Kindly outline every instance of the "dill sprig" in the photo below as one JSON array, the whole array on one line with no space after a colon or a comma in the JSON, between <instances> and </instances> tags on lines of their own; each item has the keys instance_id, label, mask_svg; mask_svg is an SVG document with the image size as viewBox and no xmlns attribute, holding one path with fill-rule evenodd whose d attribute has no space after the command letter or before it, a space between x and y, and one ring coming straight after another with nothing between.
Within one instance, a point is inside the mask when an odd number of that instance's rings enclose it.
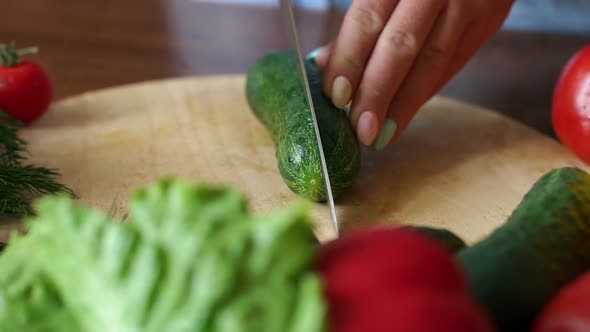
<instances>
[{"instance_id":1,"label":"dill sprig","mask_svg":"<svg viewBox=\"0 0 590 332\"><path fill-rule=\"evenodd\" d=\"M23 127L22 123L0 110L0 216L15 217L20 217L33 214L31 203L38 197L49 194L64 194L71 197L76 197L73 191L63 184L59 183L56 179L60 174L57 170L36 165L26 164L28 153L27 142L20 137L18 130Z\"/></svg>"},{"instance_id":2,"label":"dill sprig","mask_svg":"<svg viewBox=\"0 0 590 332\"><path fill-rule=\"evenodd\" d=\"M27 152L26 147L26 143L18 134L18 129L22 128L25 124L11 117L0 109L0 165L20 165L22 161L26 159L22 154Z\"/></svg>"}]
</instances>

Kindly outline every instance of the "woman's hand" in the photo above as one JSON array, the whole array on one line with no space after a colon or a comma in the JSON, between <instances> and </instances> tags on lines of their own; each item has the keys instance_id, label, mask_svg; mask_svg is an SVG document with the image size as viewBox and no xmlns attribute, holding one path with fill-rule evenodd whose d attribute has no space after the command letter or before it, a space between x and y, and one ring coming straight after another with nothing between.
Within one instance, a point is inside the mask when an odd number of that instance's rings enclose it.
<instances>
[{"instance_id":1,"label":"woman's hand","mask_svg":"<svg viewBox=\"0 0 590 332\"><path fill-rule=\"evenodd\" d=\"M337 107L344 107L352 100L350 118L361 143L376 149L381 149L397 139L408 125L420 107L460 70L483 43L499 30L507 16L514 0L354 0L346 15L336 40L320 50L315 57L315 61L324 71L324 91Z\"/></svg>"}]
</instances>

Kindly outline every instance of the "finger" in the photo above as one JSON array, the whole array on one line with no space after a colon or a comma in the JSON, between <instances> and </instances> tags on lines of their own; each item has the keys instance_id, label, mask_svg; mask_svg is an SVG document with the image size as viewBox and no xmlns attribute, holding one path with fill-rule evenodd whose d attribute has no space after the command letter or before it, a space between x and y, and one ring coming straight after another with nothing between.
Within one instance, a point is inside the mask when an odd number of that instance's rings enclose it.
<instances>
[{"instance_id":1,"label":"finger","mask_svg":"<svg viewBox=\"0 0 590 332\"><path fill-rule=\"evenodd\" d=\"M432 30L412 68L389 106L388 115L397 125L397 129L393 138L388 141L381 141L377 148L382 148L381 145L393 142L400 136L420 108L431 96L439 86L441 81L445 76L468 25L467 16L463 14L462 7L450 5L437 20Z\"/></svg>"},{"instance_id":2,"label":"finger","mask_svg":"<svg viewBox=\"0 0 590 332\"><path fill-rule=\"evenodd\" d=\"M341 108L348 104L359 81L366 63L381 32L397 3L397 0L355 0L345 16L325 71L323 86L325 94L330 97L335 106Z\"/></svg>"},{"instance_id":3,"label":"finger","mask_svg":"<svg viewBox=\"0 0 590 332\"><path fill-rule=\"evenodd\" d=\"M473 38L464 38L467 36L463 36L462 40L458 47L458 52L454 56L442 77L440 77L436 86L431 92L430 97L434 96L438 92L465 67L480 47L475 47L473 41L466 41Z\"/></svg>"},{"instance_id":4,"label":"finger","mask_svg":"<svg viewBox=\"0 0 590 332\"><path fill-rule=\"evenodd\" d=\"M351 121L356 128L359 139L364 145L371 145L383 125L383 121L389 105L406 75L409 71L417 55L443 7L443 1L435 1L435 6L431 0L403 0L398 5L382 33L370 58L355 96L351 112ZM360 116L366 112L371 112L374 116ZM377 120L377 124L370 124L367 122ZM389 130L383 134L390 134Z\"/></svg>"},{"instance_id":5,"label":"finger","mask_svg":"<svg viewBox=\"0 0 590 332\"><path fill-rule=\"evenodd\" d=\"M472 24L467 27L464 35L463 35L459 44L458 51L454 56L446 72L440 80L433 94L439 90L463 69L477 51L482 47L484 43L500 29L507 16L514 1L512 0L500 0L502 3L496 3L497 6L503 6L501 12L505 15L501 15L490 21L480 18L475 20L475 22L490 22L486 24Z\"/></svg>"},{"instance_id":6,"label":"finger","mask_svg":"<svg viewBox=\"0 0 590 332\"><path fill-rule=\"evenodd\" d=\"M455 53L452 58L443 75L439 78L435 87L430 92L429 98L432 98L438 92L465 67L479 47L468 46L473 44L474 33L470 33L473 29L473 25L468 25L465 29L465 33L461 36Z\"/></svg>"}]
</instances>

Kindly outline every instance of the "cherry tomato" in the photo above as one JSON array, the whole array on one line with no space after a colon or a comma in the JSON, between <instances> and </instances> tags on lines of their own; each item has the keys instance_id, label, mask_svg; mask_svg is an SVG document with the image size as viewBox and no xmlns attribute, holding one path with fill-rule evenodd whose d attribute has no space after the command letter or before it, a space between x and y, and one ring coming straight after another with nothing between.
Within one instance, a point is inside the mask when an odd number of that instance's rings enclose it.
<instances>
[{"instance_id":1,"label":"cherry tomato","mask_svg":"<svg viewBox=\"0 0 590 332\"><path fill-rule=\"evenodd\" d=\"M590 164L590 44L577 52L571 57L562 70L554 90L552 106L552 120L553 128L559 140L579 157L585 163Z\"/></svg>"},{"instance_id":2,"label":"cherry tomato","mask_svg":"<svg viewBox=\"0 0 590 332\"><path fill-rule=\"evenodd\" d=\"M16 50L13 45L0 45L0 109L12 117L24 123L28 124L34 121L47 111L52 98L52 86L49 77L43 68L38 64L32 61L19 59L22 55L30 53L33 49Z\"/></svg>"}]
</instances>

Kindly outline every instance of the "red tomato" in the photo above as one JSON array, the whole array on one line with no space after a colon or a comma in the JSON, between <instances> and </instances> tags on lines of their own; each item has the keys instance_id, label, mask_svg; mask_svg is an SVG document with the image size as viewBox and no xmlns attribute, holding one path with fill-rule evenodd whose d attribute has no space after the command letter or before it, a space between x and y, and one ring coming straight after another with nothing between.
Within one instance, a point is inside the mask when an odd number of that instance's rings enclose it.
<instances>
[{"instance_id":1,"label":"red tomato","mask_svg":"<svg viewBox=\"0 0 590 332\"><path fill-rule=\"evenodd\" d=\"M52 98L52 88L50 80L44 69L36 63L26 60L22 61L18 58L21 54L11 46L0 45L0 87L0 109L14 118L28 124L39 118L48 108Z\"/></svg>"},{"instance_id":2,"label":"red tomato","mask_svg":"<svg viewBox=\"0 0 590 332\"><path fill-rule=\"evenodd\" d=\"M537 318L532 327L531 332L583 332L590 331L590 272L587 272L565 286L545 306Z\"/></svg>"},{"instance_id":3,"label":"red tomato","mask_svg":"<svg viewBox=\"0 0 590 332\"><path fill-rule=\"evenodd\" d=\"M586 163L590 165L590 44L574 54L563 69L557 82L554 92L552 110L552 121L554 130L560 141L570 149L582 160Z\"/></svg>"}]
</instances>

